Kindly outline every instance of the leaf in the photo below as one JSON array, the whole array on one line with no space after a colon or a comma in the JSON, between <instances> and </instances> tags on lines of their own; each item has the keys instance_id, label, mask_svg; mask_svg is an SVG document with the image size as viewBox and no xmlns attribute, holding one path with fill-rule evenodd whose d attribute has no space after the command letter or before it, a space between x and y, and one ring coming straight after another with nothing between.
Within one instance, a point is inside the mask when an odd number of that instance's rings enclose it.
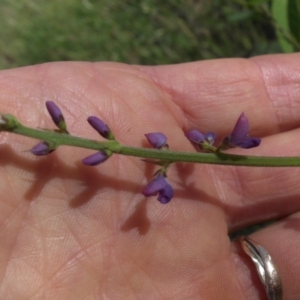
<instances>
[{"instance_id":1,"label":"leaf","mask_svg":"<svg viewBox=\"0 0 300 300\"><path fill-rule=\"evenodd\" d=\"M300 42L300 1L298 0L289 0L288 3L288 15L289 27L291 32L297 41Z\"/></svg>"},{"instance_id":2,"label":"leaf","mask_svg":"<svg viewBox=\"0 0 300 300\"><path fill-rule=\"evenodd\" d=\"M272 14L274 18L277 23L286 33L291 34L289 24L288 14L289 0L273 0L272 7ZM288 42L285 36L277 29L276 32L277 37L283 51L287 53L294 52L294 48L292 44Z\"/></svg>"},{"instance_id":3,"label":"leaf","mask_svg":"<svg viewBox=\"0 0 300 300\"><path fill-rule=\"evenodd\" d=\"M246 20L251 18L253 15L254 14L253 11L246 10L246 11L236 13L232 14L229 15L227 19L230 22L242 22Z\"/></svg>"},{"instance_id":4,"label":"leaf","mask_svg":"<svg viewBox=\"0 0 300 300\"><path fill-rule=\"evenodd\" d=\"M266 4L267 2L267 0L248 0L248 3L246 3L250 6L260 6L258 5Z\"/></svg>"}]
</instances>

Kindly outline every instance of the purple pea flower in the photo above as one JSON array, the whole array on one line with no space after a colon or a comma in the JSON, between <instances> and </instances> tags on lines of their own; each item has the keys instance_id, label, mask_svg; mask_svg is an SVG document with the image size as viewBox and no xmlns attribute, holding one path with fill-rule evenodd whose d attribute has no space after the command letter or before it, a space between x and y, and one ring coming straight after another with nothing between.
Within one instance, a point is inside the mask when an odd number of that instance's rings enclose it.
<instances>
[{"instance_id":1,"label":"purple pea flower","mask_svg":"<svg viewBox=\"0 0 300 300\"><path fill-rule=\"evenodd\" d=\"M59 107L52 101L46 101L46 107L53 121L58 128L62 131L66 133L67 133L66 125L64 117Z\"/></svg>"},{"instance_id":2,"label":"purple pea flower","mask_svg":"<svg viewBox=\"0 0 300 300\"><path fill-rule=\"evenodd\" d=\"M153 132L155 133L149 133L145 134L146 137L148 141L152 147L158 149L162 149L164 147L168 147L166 143L167 142L167 138L163 133L157 132Z\"/></svg>"},{"instance_id":3,"label":"purple pea flower","mask_svg":"<svg viewBox=\"0 0 300 300\"><path fill-rule=\"evenodd\" d=\"M250 137L248 134L249 132L249 123L247 118L244 113L242 113L237 121L233 130L232 133L224 138L221 147L230 148L238 147L247 149L259 146L261 142L261 139L259 138Z\"/></svg>"},{"instance_id":4,"label":"purple pea flower","mask_svg":"<svg viewBox=\"0 0 300 300\"><path fill-rule=\"evenodd\" d=\"M185 135L190 141L198 146L199 146L200 149L206 152L211 152L213 151L211 146L214 144L216 137L215 133L211 132L206 132L208 133L204 134L199 131L195 129L185 133Z\"/></svg>"},{"instance_id":5,"label":"purple pea flower","mask_svg":"<svg viewBox=\"0 0 300 300\"><path fill-rule=\"evenodd\" d=\"M172 187L165 178L162 174L158 174L152 181L147 184L143 191L142 190L143 195L147 197L156 195L158 192L158 201L164 204L168 203L172 198L174 194L174 192Z\"/></svg>"},{"instance_id":6,"label":"purple pea flower","mask_svg":"<svg viewBox=\"0 0 300 300\"><path fill-rule=\"evenodd\" d=\"M213 145L214 141L215 143L216 136L213 132L209 132L205 134L204 134L199 131L195 129L185 133L185 135L190 141L195 143L197 144L208 143L209 145Z\"/></svg>"},{"instance_id":7,"label":"purple pea flower","mask_svg":"<svg viewBox=\"0 0 300 300\"><path fill-rule=\"evenodd\" d=\"M92 127L103 137L110 140L114 140L115 139L113 134L109 128L102 120L95 116L89 116L87 120Z\"/></svg>"},{"instance_id":8,"label":"purple pea flower","mask_svg":"<svg viewBox=\"0 0 300 300\"><path fill-rule=\"evenodd\" d=\"M84 165L91 166L95 166L101 163L102 163L108 159L111 155L110 155L105 151L101 151L96 153L95 153L83 159L82 162Z\"/></svg>"},{"instance_id":9,"label":"purple pea flower","mask_svg":"<svg viewBox=\"0 0 300 300\"><path fill-rule=\"evenodd\" d=\"M48 144L49 143L44 142L40 142L40 143L33 147L33 148L29 151L33 154L37 156L41 156L46 155L54 151L56 149L51 149Z\"/></svg>"}]
</instances>

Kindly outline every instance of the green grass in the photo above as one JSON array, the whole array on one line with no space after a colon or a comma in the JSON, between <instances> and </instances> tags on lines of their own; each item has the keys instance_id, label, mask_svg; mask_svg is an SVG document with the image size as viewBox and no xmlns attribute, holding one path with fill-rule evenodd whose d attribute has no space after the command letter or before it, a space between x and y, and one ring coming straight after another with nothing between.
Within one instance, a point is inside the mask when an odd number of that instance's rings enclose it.
<instances>
[{"instance_id":1,"label":"green grass","mask_svg":"<svg viewBox=\"0 0 300 300\"><path fill-rule=\"evenodd\" d=\"M225 57L247 57L260 54L277 52L281 51L269 20L262 13L253 11L241 4L239 0L125 0L1 0L0 9L0 69L9 68L52 61L71 60L98 61L116 61L137 64L166 64Z\"/></svg>"}]
</instances>

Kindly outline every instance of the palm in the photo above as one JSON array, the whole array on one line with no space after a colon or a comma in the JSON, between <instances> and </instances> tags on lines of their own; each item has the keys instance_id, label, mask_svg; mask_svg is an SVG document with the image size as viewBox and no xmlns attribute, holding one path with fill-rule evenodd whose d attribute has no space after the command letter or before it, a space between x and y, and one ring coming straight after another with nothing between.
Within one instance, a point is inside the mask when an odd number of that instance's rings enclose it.
<instances>
[{"instance_id":1,"label":"palm","mask_svg":"<svg viewBox=\"0 0 300 300\"><path fill-rule=\"evenodd\" d=\"M88 150L63 147L47 157L37 158L22 150L30 149L35 142L25 138L1 133L1 191L0 222L1 226L0 295L6 299L241 299L256 295L259 300L264 294L252 265L248 265L252 272L248 275L247 258L228 240L227 231L276 216L280 217L296 212L300 207L296 200L299 195L298 181L299 169L257 169L176 164L170 168L169 179L175 189L175 196L169 205L162 205L153 197L146 200L140 192L154 174L155 168L135 158L114 156L98 167L81 166L80 159L94 152ZM43 106L46 100L54 100L63 110L70 132L75 135L96 139L98 135L84 120L93 114L107 121L120 143L145 147L143 135L148 132L161 131L167 135L170 147L177 150L194 151L184 136L182 131L196 127L204 131L213 130L220 136L229 133L240 112L244 111L249 117L255 134L265 136L295 128L300 123L292 113L275 118L276 108L272 111L263 80L253 62L222 61L219 66L212 62L181 66L154 68L140 68L114 64L57 63L0 73L1 97L1 111L15 114L25 125L53 128ZM288 258L281 255L291 244L300 243L297 231L297 214L274 226L256 234L257 239L267 243L266 248L274 255L279 268L284 269ZM287 144L290 140L294 148L279 148L279 135L266 137L262 146L250 153L266 155L296 155L300 150L296 130L280 134ZM295 269L293 276L282 270L286 294L293 299L300 291L294 284L300 271ZM289 104L300 110L295 93ZM278 104L280 93L275 91L271 99ZM272 237L279 237L283 243L275 245ZM217 86L213 74L220 77ZM207 72L208 65L217 70ZM264 59L257 59L257 63L265 64ZM292 238L286 239L286 230ZM221 69L226 76L219 75ZM291 89L297 84L291 82ZM290 62L289 69L295 66Z\"/></svg>"}]
</instances>

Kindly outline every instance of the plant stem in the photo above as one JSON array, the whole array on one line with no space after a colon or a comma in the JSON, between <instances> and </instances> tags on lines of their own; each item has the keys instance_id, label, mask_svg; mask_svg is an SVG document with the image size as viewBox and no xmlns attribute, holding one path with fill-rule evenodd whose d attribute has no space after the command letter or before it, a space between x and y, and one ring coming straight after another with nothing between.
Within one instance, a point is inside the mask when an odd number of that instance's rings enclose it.
<instances>
[{"instance_id":1,"label":"plant stem","mask_svg":"<svg viewBox=\"0 0 300 300\"><path fill-rule=\"evenodd\" d=\"M125 146L114 140L106 141L102 142L74 136L59 132L35 129L24 126L18 122L10 128L2 128L2 130L48 142L57 147L64 145L91 149L94 150L108 150L114 153L124 155L158 160L168 162L166 163L179 162L185 162L211 164L243 166L253 166L257 167L261 166L268 167L300 167L300 157L272 157L250 156L227 154L223 152L212 153L186 152L181 152L164 149L162 150L143 148Z\"/></svg>"},{"instance_id":2,"label":"plant stem","mask_svg":"<svg viewBox=\"0 0 300 300\"><path fill-rule=\"evenodd\" d=\"M160 150L143 148L139 148L123 146L122 147L119 153L125 155L162 160L170 162L187 162L196 163L213 164L226 165L245 166L262 167L260 166L269 167L295 167L300 166L300 157L273 157L251 156L237 155L222 153L218 152L217 154L205 153L199 153L181 152L166 150Z\"/></svg>"}]
</instances>

